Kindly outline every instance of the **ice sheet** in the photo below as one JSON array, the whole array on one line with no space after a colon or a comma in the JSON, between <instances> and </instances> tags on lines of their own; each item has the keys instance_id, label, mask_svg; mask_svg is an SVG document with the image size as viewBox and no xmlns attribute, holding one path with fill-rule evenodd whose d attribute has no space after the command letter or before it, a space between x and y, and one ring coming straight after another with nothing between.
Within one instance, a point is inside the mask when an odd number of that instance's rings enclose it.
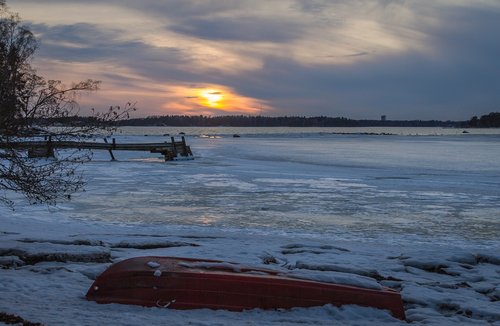
<instances>
[{"instance_id":1,"label":"ice sheet","mask_svg":"<svg viewBox=\"0 0 500 326\"><path fill-rule=\"evenodd\" d=\"M202 325L229 324L308 324L331 325L332 321L348 325L401 324L386 312L374 309L349 306L340 308L329 306L281 311L250 311L239 313L206 310L184 311L114 305L99 305L85 300L83 296L95 277L113 262L134 256L153 255L183 256L229 261L275 269L286 269L317 279L341 278L353 282L368 281L397 289L402 293L408 318L413 324L499 324L500 200L500 139L496 135L446 136L293 135L241 135L235 138L222 135L218 138L186 137L196 157L194 161L164 162L153 153L116 152L117 162L110 162L107 152L96 152L93 161L83 166L88 183L85 191L54 207L28 206L20 198L14 211L0 206L0 312L14 313L32 321L53 324L182 324L189 322ZM164 138L157 136L117 135L117 141L157 141Z\"/></svg>"}]
</instances>

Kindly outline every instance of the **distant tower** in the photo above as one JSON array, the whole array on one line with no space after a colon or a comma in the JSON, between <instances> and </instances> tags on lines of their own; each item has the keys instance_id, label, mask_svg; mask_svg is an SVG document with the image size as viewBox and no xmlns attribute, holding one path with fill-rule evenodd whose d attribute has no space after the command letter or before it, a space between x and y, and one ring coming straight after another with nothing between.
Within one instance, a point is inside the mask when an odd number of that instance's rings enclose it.
<instances>
[{"instance_id":1,"label":"distant tower","mask_svg":"<svg viewBox=\"0 0 500 326\"><path fill-rule=\"evenodd\" d=\"M381 121L386 121L386 115L382 115L381 117Z\"/></svg>"}]
</instances>

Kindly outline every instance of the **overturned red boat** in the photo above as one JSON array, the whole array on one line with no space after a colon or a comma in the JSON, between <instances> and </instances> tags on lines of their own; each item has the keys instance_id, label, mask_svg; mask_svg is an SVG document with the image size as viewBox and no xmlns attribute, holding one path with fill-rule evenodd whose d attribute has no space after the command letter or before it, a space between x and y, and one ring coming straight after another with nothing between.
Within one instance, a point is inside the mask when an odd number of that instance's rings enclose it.
<instances>
[{"instance_id":1,"label":"overturned red boat","mask_svg":"<svg viewBox=\"0 0 500 326\"><path fill-rule=\"evenodd\" d=\"M237 311L256 308L267 309L319 306L329 304L338 306L352 304L389 310L395 318L406 319L400 293L388 288L372 289L346 285L320 282L290 277L285 273L267 269L254 268L242 265L218 261L186 258L146 256L128 259L114 264L97 278L86 295L87 299L102 303L115 303L167 307L175 309L191 309L200 308L223 309Z\"/></svg>"}]
</instances>

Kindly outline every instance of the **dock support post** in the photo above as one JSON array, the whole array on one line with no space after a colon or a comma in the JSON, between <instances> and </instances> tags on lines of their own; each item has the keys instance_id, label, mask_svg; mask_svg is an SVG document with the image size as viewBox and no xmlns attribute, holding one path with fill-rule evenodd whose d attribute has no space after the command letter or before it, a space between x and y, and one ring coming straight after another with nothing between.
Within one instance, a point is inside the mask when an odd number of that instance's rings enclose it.
<instances>
[{"instance_id":1,"label":"dock support post","mask_svg":"<svg viewBox=\"0 0 500 326\"><path fill-rule=\"evenodd\" d=\"M171 138L172 143L172 147L173 157L177 157L177 152L175 144L175 140L173 136Z\"/></svg>"},{"instance_id":2,"label":"dock support post","mask_svg":"<svg viewBox=\"0 0 500 326\"><path fill-rule=\"evenodd\" d=\"M50 157L55 158L55 154L54 149L52 142L52 137L53 136L49 135L47 145L47 152L46 157L48 158Z\"/></svg>"},{"instance_id":3,"label":"dock support post","mask_svg":"<svg viewBox=\"0 0 500 326\"><path fill-rule=\"evenodd\" d=\"M114 137L112 140L112 145L109 149L108 147L108 151L111 157L111 161L116 161L116 160L112 151L112 149L116 148L116 142ZM104 138L104 141L107 145L108 143L108 142L107 138Z\"/></svg>"},{"instance_id":4,"label":"dock support post","mask_svg":"<svg viewBox=\"0 0 500 326\"><path fill-rule=\"evenodd\" d=\"M186 148L186 144L185 137L183 136L181 137L182 141L182 156L188 156L187 150Z\"/></svg>"}]
</instances>

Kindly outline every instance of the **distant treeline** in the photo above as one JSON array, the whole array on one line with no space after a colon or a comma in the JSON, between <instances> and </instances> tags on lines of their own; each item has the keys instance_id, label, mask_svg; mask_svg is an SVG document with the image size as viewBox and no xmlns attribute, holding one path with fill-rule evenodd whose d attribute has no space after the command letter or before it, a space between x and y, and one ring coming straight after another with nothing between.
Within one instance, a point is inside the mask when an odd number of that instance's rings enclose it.
<instances>
[{"instance_id":1,"label":"distant treeline","mask_svg":"<svg viewBox=\"0 0 500 326\"><path fill-rule=\"evenodd\" d=\"M499 128L500 126L500 112L491 112L490 114L484 115L479 118L476 116L472 117L467 123L467 127L476 128Z\"/></svg>"},{"instance_id":2,"label":"distant treeline","mask_svg":"<svg viewBox=\"0 0 500 326\"><path fill-rule=\"evenodd\" d=\"M445 127L468 128L483 128L500 127L500 113L492 113L478 117L476 116L467 121L412 120L357 120L340 117L332 117L320 116L316 117L294 116L271 117L261 116L228 115L224 116L180 115L151 116L144 118L139 118L122 120L115 122L118 126L189 126L212 127L222 126L239 127ZM97 119L90 117L83 117L73 116L50 121L43 121L47 124L77 125L97 124L101 123Z\"/></svg>"},{"instance_id":3,"label":"distant treeline","mask_svg":"<svg viewBox=\"0 0 500 326\"><path fill-rule=\"evenodd\" d=\"M464 125L464 122L430 120L432 121L413 120L409 121L395 120L355 120L342 117L328 117L324 116L314 117L287 116L277 117L233 115L221 116L206 116L200 115L196 116L182 115L167 115L165 116L152 116L144 118L124 120L120 122L120 125L127 126L204 126L211 127L220 126L243 127L363 127L380 126L391 127L395 126L408 127L460 127Z\"/></svg>"}]
</instances>

